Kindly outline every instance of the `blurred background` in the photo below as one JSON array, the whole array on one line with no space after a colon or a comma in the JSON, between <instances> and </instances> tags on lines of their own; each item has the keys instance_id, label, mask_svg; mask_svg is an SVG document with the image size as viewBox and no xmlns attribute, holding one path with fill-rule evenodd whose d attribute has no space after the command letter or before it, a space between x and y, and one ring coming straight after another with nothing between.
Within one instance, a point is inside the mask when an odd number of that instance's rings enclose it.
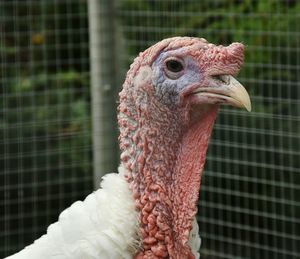
<instances>
[{"instance_id":1,"label":"blurred background","mask_svg":"<svg viewBox=\"0 0 300 259\"><path fill-rule=\"evenodd\" d=\"M245 64L238 78L246 86L252 98L253 111L249 113L223 106L217 120L208 153L206 166L201 188L198 217L202 240L201 259L288 258L300 258L300 30L300 1L294 0L180 0L49 0L45 1L27 0L0 0L0 216L0 258L8 255L24 247L44 233L48 225L57 220L59 213L77 199L82 199L98 185L102 174L116 171L119 159L117 138L118 130L115 121L115 111L118 93L130 64L138 53L154 43L166 37L180 35L203 37L216 44L227 44L234 41L243 42L246 46Z\"/></svg>"}]
</instances>

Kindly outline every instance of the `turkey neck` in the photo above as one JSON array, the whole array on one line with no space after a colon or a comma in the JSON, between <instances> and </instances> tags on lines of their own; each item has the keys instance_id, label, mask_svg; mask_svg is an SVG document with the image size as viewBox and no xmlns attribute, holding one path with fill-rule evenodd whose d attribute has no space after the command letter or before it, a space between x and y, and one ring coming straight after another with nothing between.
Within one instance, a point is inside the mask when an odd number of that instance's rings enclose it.
<instances>
[{"instance_id":1,"label":"turkey neck","mask_svg":"<svg viewBox=\"0 0 300 259\"><path fill-rule=\"evenodd\" d=\"M210 109L201 112L191 119L187 107L167 107L148 95L144 95L140 105L131 108L128 104L128 96L121 98L119 109L119 115L121 159L123 165L128 171L126 177L136 203L136 207L140 214L140 235L143 243L142 250L134 258L193 258L192 252L187 243L192 226L192 222L196 212L196 204L200 187L200 181L205 159L209 139L216 115L217 109ZM140 99L143 94L139 93Z\"/></svg>"}]
</instances>

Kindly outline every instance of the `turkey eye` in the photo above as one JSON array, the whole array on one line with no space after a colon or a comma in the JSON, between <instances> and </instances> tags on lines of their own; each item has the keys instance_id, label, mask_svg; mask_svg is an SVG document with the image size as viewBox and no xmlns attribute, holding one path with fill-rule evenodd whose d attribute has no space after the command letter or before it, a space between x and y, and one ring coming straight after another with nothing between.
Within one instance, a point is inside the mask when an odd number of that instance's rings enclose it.
<instances>
[{"instance_id":1,"label":"turkey eye","mask_svg":"<svg viewBox=\"0 0 300 259\"><path fill-rule=\"evenodd\" d=\"M168 70L175 73L179 72L183 70L183 65L180 61L172 59L170 61L169 59L166 63L166 66Z\"/></svg>"}]
</instances>

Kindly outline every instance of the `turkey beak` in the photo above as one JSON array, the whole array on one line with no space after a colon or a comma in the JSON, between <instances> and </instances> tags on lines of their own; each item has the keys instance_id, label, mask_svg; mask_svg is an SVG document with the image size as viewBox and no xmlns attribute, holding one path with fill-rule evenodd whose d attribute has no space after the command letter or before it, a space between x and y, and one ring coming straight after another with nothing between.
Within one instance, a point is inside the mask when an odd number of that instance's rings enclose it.
<instances>
[{"instance_id":1,"label":"turkey beak","mask_svg":"<svg viewBox=\"0 0 300 259\"><path fill-rule=\"evenodd\" d=\"M233 76L229 75L221 75L217 76L211 76L207 83L210 87L199 87L192 92L200 99L205 99L212 103L220 103L229 104L236 107L243 108L250 112L251 110L251 103L250 98L248 93L241 83L238 82Z\"/></svg>"}]
</instances>

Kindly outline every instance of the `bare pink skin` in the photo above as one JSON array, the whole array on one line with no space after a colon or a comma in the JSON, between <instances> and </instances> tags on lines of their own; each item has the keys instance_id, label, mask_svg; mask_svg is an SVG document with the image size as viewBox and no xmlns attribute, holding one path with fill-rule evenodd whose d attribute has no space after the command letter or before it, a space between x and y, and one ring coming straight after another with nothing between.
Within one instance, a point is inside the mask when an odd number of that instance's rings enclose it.
<instances>
[{"instance_id":1,"label":"bare pink skin","mask_svg":"<svg viewBox=\"0 0 300 259\"><path fill-rule=\"evenodd\" d=\"M170 107L159 102L154 95L154 90L151 79L151 66L153 62L162 51L182 48L182 55L188 55L196 59L199 63L199 69L204 75L225 74L237 74L243 61L243 44L235 43L227 47L216 46L198 38L178 37L161 41L143 52L135 60L128 73L120 95L119 116L121 159L122 163L129 172L126 176L136 202L136 207L140 214L140 232L143 243L143 247L134 258L172 258L176 259L195 258L187 244L196 210L201 178L209 140L219 105L203 104L196 101L191 93L196 86L191 85L181 93L180 99L177 105ZM205 75L198 84L205 86L207 78Z\"/></svg>"}]
</instances>

